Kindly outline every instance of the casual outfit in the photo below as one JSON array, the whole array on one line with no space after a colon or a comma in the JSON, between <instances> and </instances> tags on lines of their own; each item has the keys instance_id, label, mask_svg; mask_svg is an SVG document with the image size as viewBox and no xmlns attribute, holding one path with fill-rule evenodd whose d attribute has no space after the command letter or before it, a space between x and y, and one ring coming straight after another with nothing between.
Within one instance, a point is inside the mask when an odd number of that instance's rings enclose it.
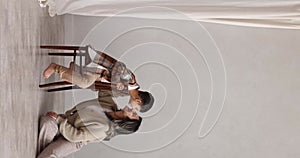
<instances>
[{"instance_id":1,"label":"casual outfit","mask_svg":"<svg viewBox=\"0 0 300 158\"><path fill-rule=\"evenodd\" d=\"M48 116L44 116L40 118L40 123L38 143L38 152L39 154L37 158L60 158L66 156L79 150L88 143L96 142L100 142L104 140L107 136L107 132L109 132L111 124L105 113L116 110L117 106L113 100L112 96L110 91L102 91L99 94L100 99L95 99L83 102L77 105L63 114L60 114L56 120Z\"/></svg>"}]
</instances>

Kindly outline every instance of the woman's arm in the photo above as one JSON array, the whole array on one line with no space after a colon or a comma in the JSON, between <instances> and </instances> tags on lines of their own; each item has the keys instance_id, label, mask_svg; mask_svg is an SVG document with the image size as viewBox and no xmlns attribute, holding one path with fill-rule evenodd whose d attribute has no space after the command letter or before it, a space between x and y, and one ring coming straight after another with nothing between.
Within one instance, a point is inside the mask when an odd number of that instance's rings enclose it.
<instances>
[{"instance_id":1,"label":"woman's arm","mask_svg":"<svg viewBox=\"0 0 300 158\"><path fill-rule=\"evenodd\" d=\"M108 129L108 125L106 124L97 123L91 124L85 127L75 128L72 124L68 123L67 119L58 116L57 120L59 124L59 128L60 132L68 141L73 142L82 142L93 141L98 140L99 141L103 140L106 136L105 130L106 132Z\"/></svg>"}]
</instances>

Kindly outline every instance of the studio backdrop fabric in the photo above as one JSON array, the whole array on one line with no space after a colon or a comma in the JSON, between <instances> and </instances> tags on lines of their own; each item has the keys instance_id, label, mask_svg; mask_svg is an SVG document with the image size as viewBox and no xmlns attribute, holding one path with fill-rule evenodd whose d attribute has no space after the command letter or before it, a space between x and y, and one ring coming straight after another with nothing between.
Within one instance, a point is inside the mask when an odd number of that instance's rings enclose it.
<instances>
[{"instance_id":1,"label":"studio backdrop fabric","mask_svg":"<svg viewBox=\"0 0 300 158\"><path fill-rule=\"evenodd\" d=\"M296 29L300 29L300 1L243 1L219 2L195 0L48 0L51 4L49 10L50 15L74 14L92 16L106 16L127 17L159 19L193 20L204 22L227 24L234 25L259 27ZM180 14L184 14L186 16L180 16Z\"/></svg>"}]
</instances>

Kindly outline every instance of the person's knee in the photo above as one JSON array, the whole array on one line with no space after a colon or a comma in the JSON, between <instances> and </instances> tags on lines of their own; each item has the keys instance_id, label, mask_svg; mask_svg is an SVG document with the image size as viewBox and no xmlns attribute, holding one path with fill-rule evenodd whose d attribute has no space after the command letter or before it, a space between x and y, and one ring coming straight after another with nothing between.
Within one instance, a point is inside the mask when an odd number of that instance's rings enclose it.
<instances>
[{"instance_id":1,"label":"person's knee","mask_svg":"<svg viewBox=\"0 0 300 158\"><path fill-rule=\"evenodd\" d=\"M37 157L38 158L60 158L62 157L58 156L54 148L47 148L41 152Z\"/></svg>"},{"instance_id":2,"label":"person's knee","mask_svg":"<svg viewBox=\"0 0 300 158\"><path fill-rule=\"evenodd\" d=\"M40 129L45 128L43 129L48 128L54 129L52 128L56 127L57 129L56 123L54 119L48 116L42 116L40 119Z\"/></svg>"},{"instance_id":3,"label":"person's knee","mask_svg":"<svg viewBox=\"0 0 300 158\"><path fill-rule=\"evenodd\" d=\"M97 79L95 79L91 77L85 77L87 76L83 77L82 76L81 82L80 82L76 85L79 86L81 88L87 88L91 86L95 81Z\"/></svg>"},{"instance_id":4,"label":"person's knee","mask_svg":"<svg viewBox=\"0 0 300 158\"><path fill-rule=\"evenodd\" d=\"M39 154L37 158L61 158L59 157L53 152L48 152L50 153L41 153L40 156Z\"/></svg>"},{"instance_id":5,"label":"person's knee","mask_svg":"<svg viewBox=\"0 0 300 158\"><path fill-rule=\"evenodd\" d=\"M79 86L80 88L84 88L83 89L87 88L93 84L87 81L84 81L76 85Z\"/></svg>"}]
</instances>

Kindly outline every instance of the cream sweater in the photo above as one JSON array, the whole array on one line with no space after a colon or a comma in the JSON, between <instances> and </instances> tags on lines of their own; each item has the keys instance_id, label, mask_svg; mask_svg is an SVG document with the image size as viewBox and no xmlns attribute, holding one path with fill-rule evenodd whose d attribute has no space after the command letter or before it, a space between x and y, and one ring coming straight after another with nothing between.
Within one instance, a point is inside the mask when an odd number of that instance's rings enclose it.
<instances>
[{"instance_id":1,"label":"cream sweater","mask_svg":"<svg viewBox=\"0 0 300 158\"><path fill-rule=\"evenodd\" d=\"M107 136L105 132L109 129L109 121L104 112L110 110L102 108L99 103L97 98L93 100L86 101L77 105L73 108L65 113L65 115L59 115L57 119L59 126L60 133L70 142L81 142L85 143L92 142L99 142L103 140Z\"/></svg>"}]
</instances>

